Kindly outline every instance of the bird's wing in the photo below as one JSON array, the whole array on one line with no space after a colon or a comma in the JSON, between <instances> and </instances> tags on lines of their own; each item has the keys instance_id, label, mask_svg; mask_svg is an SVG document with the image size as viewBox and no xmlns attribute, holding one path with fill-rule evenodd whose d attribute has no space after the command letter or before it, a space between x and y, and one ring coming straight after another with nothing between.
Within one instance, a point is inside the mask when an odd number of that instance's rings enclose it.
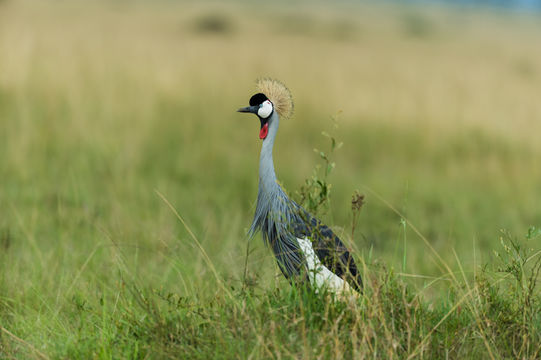
<instances>
[{"instance_id":1,"label":"bird's wing","mask_svg":"<svg viewBox=\"0 0 541 360\"><path fill-rule=\"evenodd\" d=\"M347 248L338 237L334 234L330 228L320 222L319 220L307 213L303 217L304 221L296 226L294 230L297 237L308 237L312 242L314 250L321 263L338 276L344 279L359 292L363 287L362 280L354 260L351 254Z\"/></svg>"},{"instance_id":2,"label":"bird's wing","mask_svg":"<svg viewBox=\"0 0 541 360\"><path fill-rule=\"evenodd\" d=\"M290 232L282 232L278 230L275 223L271 223L267 217L262 223L261 228L264 242L270 246L276 258L279 267L284 276L289 280L293 282L301 281L306 281L309 279L303 270L303 256L296 238Z\"/></svg>"}]
</instances>

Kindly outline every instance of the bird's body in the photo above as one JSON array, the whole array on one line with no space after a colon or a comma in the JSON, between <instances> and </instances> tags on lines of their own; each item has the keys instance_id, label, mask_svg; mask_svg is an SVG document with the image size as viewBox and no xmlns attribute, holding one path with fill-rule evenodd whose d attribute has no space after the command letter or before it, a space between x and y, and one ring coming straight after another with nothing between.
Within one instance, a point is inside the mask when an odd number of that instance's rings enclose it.
<instances>
[{"instance_id":1,"label":"bird's body","mask_svg":"<svg viewBox=\"0 0 541 360\"><path fill-rule=\"evenodd\" d=\"M317 290L324 289L336 293L348 291L352 288L361 291L362 287L361 278L351 254L338 237L326 226L289 198L278 183L275 172L272 154L279 123L279 115L287 116L292 109L291 96L284 85L274 80L264 79L257 84L261 92L253 96L250 100L251 106L238 110L242 112L251 112L257 114L261 122L260 137L263 141L260 157L259 172L259 185L256 209L250 232L252 236L260 230L264 241L272 249L280 269L286 278L293 282L302 283L307 281Z\"/></svg>"}]
</instances>

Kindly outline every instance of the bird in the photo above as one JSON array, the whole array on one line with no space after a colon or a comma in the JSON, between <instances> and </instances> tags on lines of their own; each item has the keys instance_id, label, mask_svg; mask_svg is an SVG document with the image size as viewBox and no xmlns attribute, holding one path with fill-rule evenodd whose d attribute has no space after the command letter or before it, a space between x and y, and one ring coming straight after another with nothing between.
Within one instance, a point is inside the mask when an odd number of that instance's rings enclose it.
<instances>
[{"instance_id":1,"label":"bird","mask_svg":"<svg viewBox=\"0 0 541 360\"><path fill-rule=\"evenodd\" d=\"M289 119L293 111L293 99L290 91L282 82L271 78L263 78L256 81L256 93L249 99L249 106L240 108L237 112L256 114L260 122L259 137L262 141L259 163L259 180L257 200L254 217L248 233L250 238L260 231L264 242L272 250L279 268L286 279L295 284L306 284L317 292L324 291L336 294L352 293L357 294L362 293L363 285L362 279L351 252L331 229L290 198L282 188L277 179L273 159L273 148L279 125L280 119Z\"/></svg>"}]
</instances>

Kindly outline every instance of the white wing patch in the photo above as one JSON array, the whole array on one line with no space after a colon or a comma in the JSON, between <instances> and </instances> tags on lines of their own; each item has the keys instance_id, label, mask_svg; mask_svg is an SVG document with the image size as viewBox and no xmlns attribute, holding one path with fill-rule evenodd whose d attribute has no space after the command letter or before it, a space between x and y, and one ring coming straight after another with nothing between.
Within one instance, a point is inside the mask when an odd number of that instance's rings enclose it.
<instances>
[{"instance_id":1,"label":"white wing patch","mask_svg":"<svg viewBox=\"0 0 541 360\"><path fill-rule=\"evenodd\" d=\"M340 293L344 291L350 292L351 290L349 284L326 267L321 262L315 253L312 246L312 242L308 238L303 239L297 238L298 242L306 260L309 279L312 286L313 286L317 289L325 288L334 293Z\"/></svg>"}]
</instances>

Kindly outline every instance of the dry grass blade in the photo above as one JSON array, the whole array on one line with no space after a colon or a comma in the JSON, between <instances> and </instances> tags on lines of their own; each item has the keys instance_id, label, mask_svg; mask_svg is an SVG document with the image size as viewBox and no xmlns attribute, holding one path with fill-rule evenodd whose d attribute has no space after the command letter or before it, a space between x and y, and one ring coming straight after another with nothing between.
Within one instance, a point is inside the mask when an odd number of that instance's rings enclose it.
<instances>
[{"instance_id":1,"label":"dry grass blade","mask_svg":"<svg viewBox=\"0 0 541 360\"><path fill-rule=\"evenodd\" d=\"M421 350L431 337L432 335L439 327L467 298L467 297L471 295L471 292L468 292L462 296L458 302L448 311L446 315L441 318L440 320L430 331L416 347L412 353L408 356L407 360L414 358L420 350Z\"/></svg>"},{"instance_id":2,"label":"dry grass blade","mask_svg":"<svg viewBox=\"0 0 541 360\"><path fill-rule=\"evenodd\" d=\"M378 193L366 186L364 186L369 192L373 194L376 198L382 202L390 209L406 221L406 222L423 241L425 244L440 263L451 276L456 283L459 283L455 276L453 272L449 266L438 253L426 238L407 218L398 210L387 201L381 197Z\"/></svg>"},{"instance_id":3,"label":"dry grass blade","mask_svg":"<svg viewBox=\"0 0 541 360\"><path fill-rule=\"evenodd\" d=\"M493 352L486 335L480 320L479 310L477 306L475 301L467 302L467 305L470 309L473 315L484 344L488 352L491 359L494 360L495 358ZM469 294L473 294L477 289L471 287L464 271L460 260L456 252L453 247L453 253L455 256L456 261L460 269L463 278L463 282L466 286Z\"/></svg>"},{"instance_id":4,"label":"dry grass blade","mask_svg":"<svg viewBox=\"0 0 541 360\"><path fill-rule=\"evenodd\" d=\"M35 348L34 346L20 338L15 335L2 326L0 324L0 330L15 340L28 348L39 357L39 358L48 360L50 358L49 357Z\"/></svg>"},{"instance_id":5,"label":"dry grass blade","mask_svg":"<svg viewBox=\"0 0 541 360\"><path fill-rule=\"evenodd\" d=\"M195 243L202 255L206 263L210 269L214 276L217 282L220 286L226 293L229 297L234 298L230 291L224 284L215 267L207 253L191 229L177 211L171 203L166 199L164 195L157 190L155 190L156 193L164 202L170 209L177 218L183 225Z\"/></svg>"}]
</instances>

